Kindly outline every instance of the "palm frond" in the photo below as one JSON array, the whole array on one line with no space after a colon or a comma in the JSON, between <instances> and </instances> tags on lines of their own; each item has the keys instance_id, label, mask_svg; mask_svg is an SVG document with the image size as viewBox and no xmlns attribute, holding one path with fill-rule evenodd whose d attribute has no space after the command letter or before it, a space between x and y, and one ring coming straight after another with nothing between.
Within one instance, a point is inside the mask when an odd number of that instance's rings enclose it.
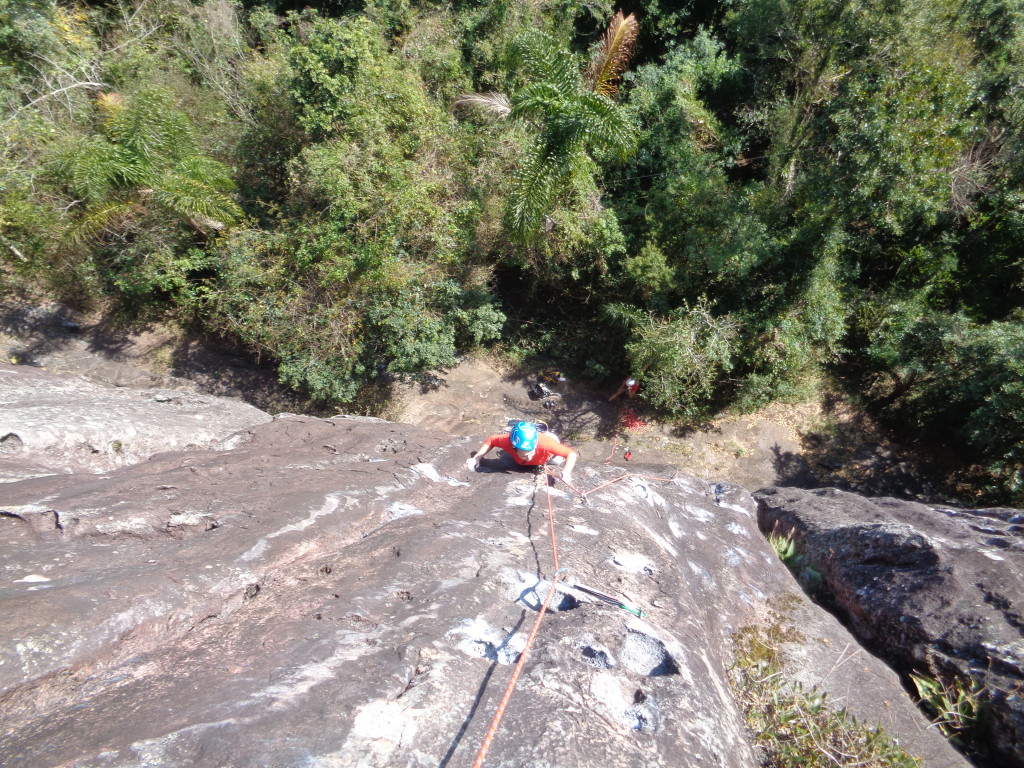
<instances>
[{"instance_id":1,"label":"palm frond","mask_svg":"<svg viewBox=\"0 0 1024 768\"><path fill-rule=\"evenodd\" d=\"M171 94L159 88L149 88L141 90L125 100L118 108L109 112L104 127L110 140L135 154L140 163L153 166L172 163L179 158L199 153L198 141L187 117L175 108Z\"/></svg>"},{"instance_id":2,"label":"palm frond","mask_svg":"<svg viewBox=\"0 0 1024 768\"><path fill-rule=\"evenodd\" d=\"M610 98L616 94L622 75L628 67L632 57L638 33L638 24L634 15L624 16L620 10L612 19L604 36L602 44L592 59L586 78L587 86L594 92Z\"/></svg>"},{"instance_id":3,"label":"palm frond","mask_svg":"<svg viewBox=\"0 0 1024 768\"><path fill-rule=\"evenodd\" d=\"M72 242L78 244L98 239L105 231L112 232L123 226L137 214L138 208L136 204L131 201L119 200L113 200L90 206L85 214L77 220L73 226L67 231L67 237Z\"/></svg>"},{"instance_id":4,"label":"palm frond","mask_svg":"<svg viewBox=\"0 0 1024 768\"><path fill-rule=\"evenodd\" d=\"M579 100L580 120L586 124L586 137L591 144L602 149L611 151L622 158L628 157L634 147L636 139L636 128L626 113L615 104L602 96L592 93L581 95Z\"/></svg>"},{"instance_id":5,"label":"palm frond","mask_svg":"<svg viewBox=\"0 0 1024 768\"><path fill-rule=\"evenodd\" d=\"M512 109L508 97L501 93L492 92L486 93L467 94L457 97L453 103L454 107L464 106L473 108L488 114L501 118L507 117Z\"/></svg>"},{"instance_id":6,"label":"palm frond","mask_svg":"<svg viewBox=\"0 0 1024 768\"><path fill-rule=\"evenodd\" d=\"M205 155L198 154L183 158L173 168L174 172L203 183L216 190L220 191L233 190L236 186L231 174L231 169L226 165Z\"/></svg>"},{"instance_id":7,"label":"palm frond","mask_svg":"<svg viewBox=\"0 0 1024 768\"><path fill-rule=\"evenodd\" d=\"M536 30L531 30L516 38L513 44L513 50L523 69L532 81L538 81L550 83L563 92L578 90L581 80L575 57L549 36Z\"/></svg>"},{"instance_id":8,"label":"palm frond","mask_svg":"<svg viewBox=\"0 0 1024 768\"><path fill-rule=\"evenodd\" d=\"M557 167L539 146L532 155L514 173L508 202L507 225L511 235L521 241L528 241L539 231L544 217L548 211L556 185Z\"/></svg>"},{"instance_id":9,"label":"palm frond","mask_svg":"<svg viewBox=\"0 0 1024 768\"><path fill-rule=\"evenodd\" d=\"M62 144L52 154L52 166L57 175L65 179L74 195L88 202L93 203L103 200L117 183L125 170L123 160L119 155L117 146L98 136L89 136L72 140Z\"/></svg>"},{"instance_id":10,"label":"palm frond","mask_svg":"<svg viewBox=\"0 0 1024 768\"><path fill-rule=\"evenodd\" d=\"M169 171L161 176L152 189L152 197L160 205L177 215L189 219L204 218L230 223L238 219L241 214L239 207L233 200L203 181L177 171Z\"/></svg>"},{"instance_id":11,"label":"palm frond","mask_svg":"<svg viewBox=\"0 0 1024 768\"><path fill-rule=\"evenodd\" d=\"M564 111L563 103L566 97L564 92L552 83L542 81L531 84L519 90L513 99L510 111L510 118L517 119L536 117L542 120L555 116Z\"/></svg>"}]
</instances>

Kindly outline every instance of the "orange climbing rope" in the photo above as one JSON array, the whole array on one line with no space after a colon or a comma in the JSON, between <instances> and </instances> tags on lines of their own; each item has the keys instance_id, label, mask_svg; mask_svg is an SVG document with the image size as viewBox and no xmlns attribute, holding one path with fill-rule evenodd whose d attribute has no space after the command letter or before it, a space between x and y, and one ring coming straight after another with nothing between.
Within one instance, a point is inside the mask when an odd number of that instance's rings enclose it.
<instances>
[{"instance_id":1,"label":"orange climbing rope","mask_svg":"<svg viewBox=\"0 0 1024 768\"><path fill-rule=\"evenodd\" d=\"M485 758L524 665L531 646L554 593L556 584L562 576L562 572L558 565L557 545L554 528L553 509L549 489L547 495L549 518L549 530L551 539L553 562L555 570L548 592L532 627L514 670L473 764L473 768L480 768L483 764ZM549 470L545 469L545 487L547 488L547 476L551 474Z\"/></svg>"},{"instance_id":2,"label":"orange climbing rope","mask_svg":"<svg viewBox=\"0 0 1024 768\"><path fill-rule=\"evenodd\" d=\"M634 477L645 480L665 482L670 482L674 481L678 471L672 477L666 478L650 476L634 473L627 473L586 491L582 491L575 487L556 475L552 475L560 480L571 490L580 496L584 498L589 495L608 486L629 478Z\"/></svg>"},{"instance_id":3,"label":"orange climbing rope","mask_svg":"<svg viewBox=\"0 0 1024 768\"><path fill-rule=\"evenodd\" d=\"M547 481L548 476L557 478L569 488L582 497L627 478L636 477L643 479L670 482L674 480L676 473L670 478L660 478L628 473L587 491L581 491L545 467L545 484L549 517L549 530L551 541L553 563L555 571L548 592L531 629L524 646L475 759L472 768L481 768L498 728L508 703L514 690L532 644L554 593L557 582L562 578L564 570L559 568L557 545L555 533L553 508L550 491Z\"/></svg>"}]
</instances>

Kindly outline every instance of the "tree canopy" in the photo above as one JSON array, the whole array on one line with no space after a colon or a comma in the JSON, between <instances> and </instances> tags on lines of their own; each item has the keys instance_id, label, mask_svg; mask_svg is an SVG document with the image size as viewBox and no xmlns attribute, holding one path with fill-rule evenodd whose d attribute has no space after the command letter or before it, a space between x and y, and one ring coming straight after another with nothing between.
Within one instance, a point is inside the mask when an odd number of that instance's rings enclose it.
<instances>
[{"instance_id":1,"label":"tree canopy","mask_svg":"<svg viewBox=\"0 0 1024 768\"><path fill-rule=\"evenodd\" d=\"M236 340L278 367L281 379L326 403L349 404L382 374L422 375L476 346L494 343L545 357L586 377L611 379L627 368L646 381L650 404L668 417L693 422L725 409L745 410L807 395L821 375L839 376L871 411L920 441L942 441L962 452L976 492L990 499L1024 501L1024 348L1024 144L1024 9L1003 0L748 0L731 3L650 3L636 13L578 0L406 1L170 0L0 0L0 283L5 291L32 290L77 304L102 303L134 317L170 316Z\"/></svg>"}]
</instances>

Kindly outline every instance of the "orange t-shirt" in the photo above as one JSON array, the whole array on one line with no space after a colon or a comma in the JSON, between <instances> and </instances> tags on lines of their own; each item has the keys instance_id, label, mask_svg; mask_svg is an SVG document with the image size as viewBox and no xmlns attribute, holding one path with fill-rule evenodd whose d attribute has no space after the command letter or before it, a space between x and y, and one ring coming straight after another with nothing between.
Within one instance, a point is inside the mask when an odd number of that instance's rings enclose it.
<instances>
[{"instance_id":1,"label":"orange t-shirt","mask_svg":"<svg viewBox=\"0 0 1024 768\"><path fill-rule=\"evenodd\" d=\"M489 436L487 441L491 447L499 447L511 456L516 463L526 466L533 466L546 464L554 456L561 456L566 458L577 451L573 448L566 446L550 435L543 433L538 434L538 441L533 455L528 459L521 458L516 452L508 433L504 433Z\"/></svg>"}]
</instances>

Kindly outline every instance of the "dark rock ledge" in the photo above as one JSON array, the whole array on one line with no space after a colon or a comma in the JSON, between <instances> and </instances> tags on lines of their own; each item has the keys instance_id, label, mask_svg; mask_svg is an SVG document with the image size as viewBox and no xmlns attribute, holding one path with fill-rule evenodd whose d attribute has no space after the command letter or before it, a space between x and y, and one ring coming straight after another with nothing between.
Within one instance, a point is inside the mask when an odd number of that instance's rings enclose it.
<instances>
[{"instance_id":1,"label":"dark rock ledge","mask_svg":"<svg viewBox=\"0 0 1024 768\"><path fill-rule=\"evenodd\" d=\"M826 594L860 641L898 669L981 683L991 714L987 733L996 766L1024 767L1024 512L1010 509L956 509L885 498L867 499L835 489L807 490L774 488L757 492L759 526L766 534L791 535L806 564L824 576Z\"/></svg>"}]
</instances>

